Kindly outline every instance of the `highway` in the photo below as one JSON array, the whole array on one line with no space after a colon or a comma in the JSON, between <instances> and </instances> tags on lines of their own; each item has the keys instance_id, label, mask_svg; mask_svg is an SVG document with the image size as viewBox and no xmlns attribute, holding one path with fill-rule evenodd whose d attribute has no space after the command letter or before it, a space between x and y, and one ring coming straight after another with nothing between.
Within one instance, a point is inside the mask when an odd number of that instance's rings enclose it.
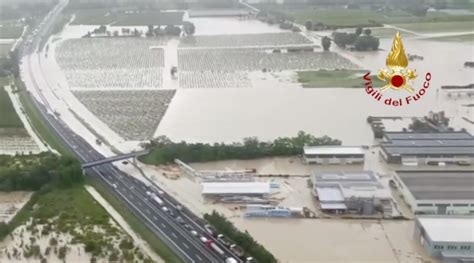
<instances>
[{"instance_id":1,"label":"highway","mask_svg":"<svg viewBox=\"0 0 474 263\"><path fill-rule=\"evenodd\" d=\"M224 262L228 258L233 258L238 262L243 262L228 249L217 242L214 238L207 234L204 228L205 222L186 208L179 211L175 208L180 204L163 190L155 186L147 185L141 181L126 174L115 167L112 163L108 163L85 169L88 176L98 178L108 191L112 193L160 239L185 262ZM42 92L50 87L40 87L36 78L43 77L33 74L31 58L40 55L38 48L41 38L47 37L48 31L53 24L58 15L67 4L67 0L59 3L45 19L36 32L24 40L20 46L23 56L27 56L21 74L23 80L27 75L31 81L28 87L33 104L41 114L45 122L69 150L74 153L81 163L89 163L107 158L93 148L88 142L69 128L67 124L60 117L53 114L54 110L50 106L47 99ZM213 241L224 251L223 255L210 248L200 240L201 236ZM147 195L147 191L160 196L164 202L163 206L153 200ZM34 90L39 96L38 100L30 92ZM183 222L178 222L176 218L179 214ZM193 235L191 230L197 231L198 235ZM162 207L167 206L167 212Z\"/></svg>"}]
</instances>

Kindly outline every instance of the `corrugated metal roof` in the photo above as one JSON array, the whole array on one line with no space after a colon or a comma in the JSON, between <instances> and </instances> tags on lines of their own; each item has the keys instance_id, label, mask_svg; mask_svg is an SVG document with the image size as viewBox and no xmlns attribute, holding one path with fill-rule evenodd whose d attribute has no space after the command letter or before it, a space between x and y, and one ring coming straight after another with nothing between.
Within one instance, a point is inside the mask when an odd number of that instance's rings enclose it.
<instances>
[{"instance_id":1,"label":"corrugated metal roof","mask_svg":"<svg viewBox=\"0 0 474 263\"><path fill-rule=\"evenodd\" d=\"M464 139L473 139L472 135L466 132L445 132L427 133L405 132L385 132L384 137L389 140L427 140L425 139L432 140L436 140L445 139L449 140Z\"/></svg>"},{"instance_id":2,"label":"corrugated metal roof","mask_svg":"<svg viewBox=\"0 0 474 263\"><path fill-rule=\"evenodd\" d=\"M456 155L467 155L471 156L474 155L474 146L472 147L466 146L468 147L423 147L419 146L409 147L400 147L389 145L390 146L384 145L382 147L388 154L393 155L399 155L432 154L441 155L445 154Z\"/></svg>"},{"instance_id":3,"label":"corrugated metal roof","mask_svg":"<svg viewBox=\"0 0 474 263\"><path fill-rule=\"evenodd\" d=\"M201 183L202 187L202 194L266 194L270 193L270 183L266 182L204 182Z\"/></svg>"},{"instance_id":4,"label":"corrugated metal roof","mask_svg":"<svg viewBox=\"0 0 474 263\"><path fill-rule=\"evenodd\" d=\"M474 171L397 171L397 175L416 199L419 200L470 200L474 201Z\"/></svg>"},{"instance_id":5,"label":"corrugated metal roof","mask_svg":"<svg viewBox=\"0 0 474 263\"><path fill-rule=\"evenodd\" d=\"M364 154L364 151L362 147L350 146L305 146L304 149L304 153L305 155L309 154L313 154L317 155L318 154L331 155L344 154Z\"/></svg>"},{"instance_id":6,"label":"corrugated metal roof","mask_svg":"<svg viewBox=\"0 0 474 263\"><path fill-rule=\"evenodd\" d=\"M321 209L347 209L347 206L345 204L341 203L320 203Z\"/></svg>"},{"instance_id":7,"label":"corrugated metal roof","mask_svg":"<svg viewBox=\"0 0 474 263\"><path fill-rule=\"evenodd\" d=\"M340 189L336 187L316 187L316 192L317 190L319 200L322 202L341 202L345 200L342 193Z\"/></svg>"},{"instance_id":8,"label":"corrugated metal roof","mask_svg":"<svg viewBox=\"0 0 474 263\"><path fill-rule=\"evenodd\" d=\"M417 219L425 231L432 241L439 242L474 242L474 218L460 217L420 217Z\"/></svg>"}]
</instances>

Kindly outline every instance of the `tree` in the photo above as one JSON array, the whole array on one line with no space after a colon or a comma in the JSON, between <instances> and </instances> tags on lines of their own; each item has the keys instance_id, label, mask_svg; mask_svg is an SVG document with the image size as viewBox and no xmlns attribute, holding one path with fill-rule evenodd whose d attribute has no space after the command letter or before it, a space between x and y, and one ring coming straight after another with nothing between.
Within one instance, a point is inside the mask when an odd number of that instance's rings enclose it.
<instances>
[{"instance_id":1,"label":"tree","mask_svg":"<svg viewBox=\"0 0 474 263\"><path fill-rule=\"evenodd\" d=\"M362 34L363 28L362 27L358 27L355 32L356 35L358 36Z\"/></svg>"},{"instance_id":2,"label":"tree","mask_svg":"<svg viewBox=\"0 0 474 263\"><path fill-rule=\"evenodd\" d=\"M195 25L192 23L188 21L184 21L186 22L183 22L183 30L186 35L194 35L195 31Z\"/></svg>"},{"instance_id":3,"label":"tree","mask_svg":"<svg viewBox=\"0 0 474 263\"><path fill-rule=\"evenodd\" d=\"M321 41L322 41L322 44L324 51L329 51L329 50L331 43L331 39L329 37L325 36L324 36Z\"/></svg>"},{"instance_id":4,"label":"tree","mask_svg":"<svg viewBox=\"0 0 474 263\"><path fill-rule=\"evenodd\" d=\"M168 35L179 36L181 32L181 29L178 27L169 25L165 27L165 33Z\"/></svg>"},{"instance_id":5,"label":"tree","mask_svg":"<svg viewBox=\"0 0 474 263\"><path fill-rule=\"evenodd\" d=\"M370 28L369 30L368 28L364 30L364 34L368 36L370 36L372 32Z\"/></svg>"},{"instance_id":6,"label":"tree","mask_svg":"<svg viewBox=\"0 0 474 263\"><path fill-rule=\"evenodd\" d=\"M313 29L313 25L311 21L306 21L305 26L307 30L312 30Z\"/></svg>"},{"instance_id":7,"label":"tree","mask_svg":"<svg viewBox=\"0 0 474 263\"><path fill-rule=\"evenodd\" d=\"M359 37L358 38L354 45L355 50L360 51L377 50L380 44L379 39L369 35L363 35Z\"/></svg>"}]
</instances>

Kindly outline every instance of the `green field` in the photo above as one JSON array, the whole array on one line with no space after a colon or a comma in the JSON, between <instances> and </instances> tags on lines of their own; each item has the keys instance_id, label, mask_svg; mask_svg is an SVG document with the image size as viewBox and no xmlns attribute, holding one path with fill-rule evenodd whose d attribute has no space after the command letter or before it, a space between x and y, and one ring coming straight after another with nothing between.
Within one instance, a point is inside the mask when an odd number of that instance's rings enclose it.
<instances>
[{"instance_id":1,"label":"green field","mask_svg":"<svg viewBox=\"0 0 474 263\"><path fill-rule=\"evenodd\" d=\"M455 21L453 22L431 22L427 23L423 22L417 23L412 23L396 24L398 27L413 31L422 33L437 32L455 32L474 31L474 23L471 21Z\"/></svg>"},{"instance_id":2,"label":"green field","mask_svg":"<svg viewBox=\"0 0 474 263\"><path fill-rule=\"evenodd\" d=\"M291 17L298 23L303 24L307 21L311 21L314 23L321 22L327 25L339 27L348 26L354 27L359 25L363 26L367 26L371 24L371 21L381 24L417 23L420 22L444 22L459 21L472 22L474 19L474 15L452 15L441 12L430 12L425 16L421 17L413 15L405 11L397 10L386 12L380 12L372 10L367 10L361 9L357 10L337 9L321 9L309 7L305 9L283 9L271 8L269 9L285 13Z\"/></svg>"},{"instance_id":3,"label":"green field","mask_svg":"<svg viewBox=\"0 0 474 263\"><path fill-rule=\"evenodd\" d=\"M464 34L466 35L450 36L441 37L427 38L423 40L426 40L438 41L447 42L474 42L474 34Z\"/></svg>"},{"instance_id":4,"label":"green field","mask_svg":"<svg viewBox=\"0 0 474 263\"><path fill-rule=\"evenodd\" d=\"M0 26L0 39L15 39L20 37L23 31L23 27L21 26L12 26L2 25L4 26Z\"/></svg>"},{"instance_id":5,"label":"green field","mask_svg":"<svg viewBox=\"0 0 474 263\"><path fill-rule=\"evenodd\" d=\"M303 84L303 87L308 88L365 88L364 84L363 75L367 72L363 71L352 70L348 70L326 71L322 70L320 71L302 71L298 72L298 81ZM375 76L371 76L373 83L373 87L380 87L385 84Z\"/></svg>"},{"instance_id":6,"label":"green field","mask_svg":"<svg viewBox=\"0 0 474 263\"><path fill-rule=\"evenodd\" d=\"M399 30L392 28L387 28L379 27L377 28L370 28L371 32L372 31L371 35L380 38L393 38L395 35ZM341 32L353 33L355 32L355 28L347 28L345 29L337 30ZM413 36L414 34L408 32L402 31L401 34L403 38Z\"/></svg>"},{"instance_id":7,"label":"green field","mask_svg":"<svg viewBox=\"0 0 474 263\"><path fill-rule=\"evenodd\" d=\"M0 44L0 58L4 58L8 56L10 51L12 47L12 44Z\"/></svg>"},{"instance_id":8,"label":"green field","mask_svg":"<svg viewBox=\"0 0 474 263\"><path fill-rule=\"evenodd\" d=\"M77 25L81 24L86 25L105 25L112 24L115 26L137 26L160 25L169 25L167 24L175 25L182 24L183 12L169 12L149 11L137 12L139 11L125 12L123 10L117 11L112 11L109 9L93 9L91 10L78 10L73 12L76 16L72 24Z\"/></svg>"},{"instance_id":9,"label":"green field","mask_svg":"<svg viewBox=\"0 0 474 263\"><path fill-rule=\"evenodd\" d=\"M73 239L72 243L77 243L84 244L86 251L96 257L108 259L115 257L121 258L127 261L132 262L138 258L141 262L152 262L150 259L145 257L140 251L135 249L131 239L121 230L111 224L111 218L105 209L95 201L91 195L85 190L83 186L75 186L75 187L63 189L53 189L44 193L36 193L30 202L21 211L14 219L10 225L12 229L20 225L25 224L32 233L38 233L32 235L48 235L53 232L60 233L67 233L71 235ZM55 248L54 242L50 240L50 246ZM44 226L40 229L38 225ZM120 243L120 247L116 243ZM40 233L37 232L41 229Z\"/></svg>"},{"instance_id":10,"label":"green field","mask_svg":"<svg viewBox=\"0 0 474 263\"><path fill-rule=\"evenodd\" d=\"M0 119L0 128L23 128L23 125L15 110L6 90L5 92L4 85L5 85L9 84L8 79L4 78L0 78L0 86L1 84L0 93L0 112L2 117Z\"/></svg>"}]
</instances>

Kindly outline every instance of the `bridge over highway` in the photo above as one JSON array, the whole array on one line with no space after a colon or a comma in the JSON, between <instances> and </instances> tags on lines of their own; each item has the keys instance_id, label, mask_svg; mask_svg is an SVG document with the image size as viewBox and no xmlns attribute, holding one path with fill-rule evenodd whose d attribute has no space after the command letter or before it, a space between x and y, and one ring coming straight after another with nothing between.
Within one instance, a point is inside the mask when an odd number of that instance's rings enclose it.
<instances>
[{"instance_id":1,"label":"bridge over highway","mask_svg":"<svg viewBox=\"0 0 474 263\"><path fill-rule=\"evenodd\" d=\"M127 159L148 154L151 150L144 150L140 151L135 151L130 153L113 156L98 160L85 163L82 166L83 169L89 168L100 165L113 162Z\"/></svg>"}]
</instances>

